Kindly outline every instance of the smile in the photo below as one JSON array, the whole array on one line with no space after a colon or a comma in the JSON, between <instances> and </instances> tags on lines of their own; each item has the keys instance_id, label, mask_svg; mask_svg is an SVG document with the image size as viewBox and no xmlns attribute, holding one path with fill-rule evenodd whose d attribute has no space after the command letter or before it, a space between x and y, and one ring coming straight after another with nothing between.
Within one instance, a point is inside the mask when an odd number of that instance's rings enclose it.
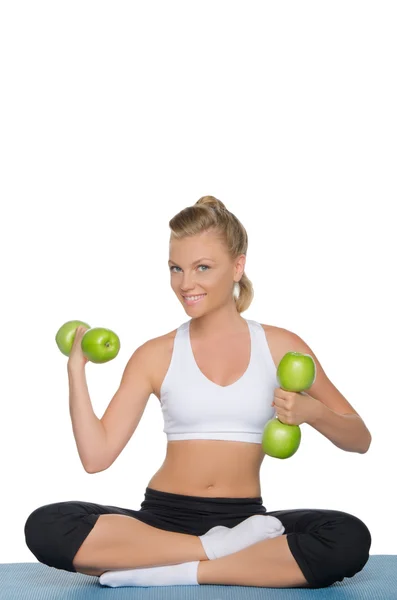
<instances>
[{"instance_id":1,"label":"smile","mask_svg":"<svg viewBox=\"0 0 397 600\"><path fill-rule=\"evenodd\" d=\"M195 304L201 301L206 295L207 294L200 294L202 295L192 296L185 296L184 298L184 302L189 305Z\"/></svg>"}]
</instances>

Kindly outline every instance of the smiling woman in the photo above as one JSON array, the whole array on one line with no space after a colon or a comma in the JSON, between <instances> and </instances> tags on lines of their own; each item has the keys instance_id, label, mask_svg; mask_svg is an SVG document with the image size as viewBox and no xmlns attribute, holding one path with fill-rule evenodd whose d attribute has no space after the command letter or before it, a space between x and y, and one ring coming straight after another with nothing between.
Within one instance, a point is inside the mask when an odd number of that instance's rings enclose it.
<instances>
[{"instance_id":1,"label":"smiling woman","mask_svg":"<svg viewBox=\"0 0 397 600\"><path fill-rule=\"evenodd\" d=\"M179 212L169 223L171 229L170 250L170 266L172 287L179 298L202 295L208 296L210 292L212 297L213 284L217 282L216 290L223 293L223 298L232 301L230 305L235 316L247 310L252 302L254 293L252 284L245 271L245 265L248 246L248 235L244 227L234 214L230 212L222 202L212 196L204 196L198 200L196 204ZM193 301L186 304L195 306L197 302ZM204 285L208 285L210 289L203 289ZM204 308L204 303L199 301L200 306ZM238 295L234 292L238 287Z\"/></svg>"},{"instance_id":2,"label":"smiling woman","mask_svg":"<svg viewBox=\"0 0 397 600\"><path fill-rule=\"evenodd\" d=\"M253 300L253 287L245 272L248 238L245 228L223 203L211 196L204 196L171 219L169 257L171 287L190 318L175 330L145 343L129 360L120 386L101 419L103 431L90 410L81 411L77 431L84 432L84 438L96 437L103 442L97 470L109 468L135 431L151 392L159 398L167 437L167 452L162 466L149 481L140 510L77 501L52 504L39 508L30 515L25 526L26 543L40 561L58 568L101 576L102 585L165 585L206 583L271 587L324 587L360 571L368 561L371 536L365 524L354 515L331 509L284 510L269 512L263 504L259 474L264 455L261 443L264 426L275 415L274 400L279 410L291 411L291 398L274 398L277 387L276 369L283 353L295 348L285 347L285 330L240 316ZM334 407L350 408L337 397L325 380L320 378L315 390ZM359 421L352 415L340 415L331 421L343 434L345 440ZM74 395L89 403L86 381L81 375L75 379ZM331 420L324 411L317 426L327 436ZM357 450L365 444L356 442Z\"/></svg>"}]
</instances>

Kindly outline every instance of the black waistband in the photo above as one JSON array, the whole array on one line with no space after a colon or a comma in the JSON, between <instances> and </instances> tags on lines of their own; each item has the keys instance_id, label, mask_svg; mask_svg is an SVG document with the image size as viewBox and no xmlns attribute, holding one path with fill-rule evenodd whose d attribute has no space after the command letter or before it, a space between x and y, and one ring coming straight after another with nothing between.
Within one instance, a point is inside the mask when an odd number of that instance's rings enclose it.
<instances>
[{"instance_id":1,"label":"black waistband","mask_svg":"<svg viewBox=\"0 0 397 600\"><path fill-rule=\"evenodd\" d=\"M145 500L157 502L163 501L168 504L177 504L182 503L186 505L190 503L195 504L199 503L204 504L214 504L218 506L225 505L246 506L251 505L256 506L260 506L263 504L263 500L261 496L257 497L234 498L226 497L217 497L195 496L178 494L156 490L152 488L147 487L145 493Z\"/></svg>"}]
</instances>

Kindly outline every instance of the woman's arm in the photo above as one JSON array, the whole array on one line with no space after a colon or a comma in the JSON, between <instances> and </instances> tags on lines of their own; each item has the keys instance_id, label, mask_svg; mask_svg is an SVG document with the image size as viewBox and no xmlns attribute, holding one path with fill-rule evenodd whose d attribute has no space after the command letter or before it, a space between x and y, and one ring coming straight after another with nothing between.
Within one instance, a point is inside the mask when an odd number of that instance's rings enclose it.
<instances>
[{"instance_id":1,"label":"woman's arm","mask_svg":"<svg viewBox=\"0 0 397 600\"><path fill-rule=\"evenodd\" d=\"M316 367L316 377L314 383L305 393L313 399L313 409L310 417L306 422L326 437L338 447L344 450L352 452L365 453L369 448L372 438L370 433L364 422L358 413L330 380L327 376L319 361L311 348L296 334L286 329L277 328L277 346L276 355L281 358L288 352L293 351L308 354L313 357Z\"/></svg>"},{"instance_id":2,"label":"woman's arm","mask_svg":"<svg viewBox=\"0 0 397 600\"><path fill-rule=\"evenodd\" d=\"M313 412L313 416L306 422L321 433L342 450L364 454L368 451L372 438L370 433L365 424L359 415L354 413L341 414L334 411L320 401L316 399L317 401L317 407Z\"/></svg>"}]
</instances>

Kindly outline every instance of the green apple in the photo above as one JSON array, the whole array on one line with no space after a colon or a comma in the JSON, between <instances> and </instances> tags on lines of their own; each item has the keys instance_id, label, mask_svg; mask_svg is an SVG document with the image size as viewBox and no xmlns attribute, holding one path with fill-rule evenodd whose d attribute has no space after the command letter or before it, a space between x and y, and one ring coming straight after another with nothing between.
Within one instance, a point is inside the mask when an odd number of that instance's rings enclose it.
<instances>
[{"instance_id":1,"label":"green apple","mask_svg":"<svg viewBox=\"0 0 397 600\"><path fill-rule=\"evenodd\" d=\"M279 363L277 371L277 377L280 387L281 388L287 391L300 392L311 387L315 379L316 373L316 369L314 360L310 355L297 352L287 352Z\"/></svg>"},{"instance_id":2,"label":"green apple","mask_svg":"<svg viewBox=\"0 0 397 600\"><path fill-rule=\"evenodd\" d=\"M120 348L120 340L116 333L115 333L109 329L97 327L87 330L81 340L82 350L85 356L93 363L105 363L115 358L119 352Z\"/></svg>"},{"instance_id":3,"label":"green apple","mask_svg":"<svg viewBox=\"0 0 397 600\"><path fill-rule=\"evenodd\" d=\"M62 325L56 334L55 340L57 345L59 349L64 355L69 356L72 348L77 328L80 326L90 329L90 327L87 323L77 320L73 320L67 322Z\"/></svg>"},{"instance_id":4,"label":"green apple","mask_svg":"<svg viewBox=\"0 0 397 600\"><path fill-rule=\"evenodd\" d=\"M290 425L283 423L276 418L267 422L264 428L262 439L262 447L265 454L277 458L283 459L291 457L298 449L301 441L301 431L299 426L295 425Z\"/></svg>"},{"instance_id":5,"label":"green apple","mask_svg":"<svg viewBox=\"0 0 397 600\"><path fill-rule=\"evenodd\" d=\"M300 392L311 387L316 377L316 369L314 360L310 355L297 352L287 352L279 363L277 371L277 378L280 388L287 391ZM291 425L281 422L277 417L267 422L264 428L262 439L262 446L264 453L276 458L282 459L291 457L295 453L299 447L301 439L301 431L299 425Z\"/></svg>"}]
</instances>

